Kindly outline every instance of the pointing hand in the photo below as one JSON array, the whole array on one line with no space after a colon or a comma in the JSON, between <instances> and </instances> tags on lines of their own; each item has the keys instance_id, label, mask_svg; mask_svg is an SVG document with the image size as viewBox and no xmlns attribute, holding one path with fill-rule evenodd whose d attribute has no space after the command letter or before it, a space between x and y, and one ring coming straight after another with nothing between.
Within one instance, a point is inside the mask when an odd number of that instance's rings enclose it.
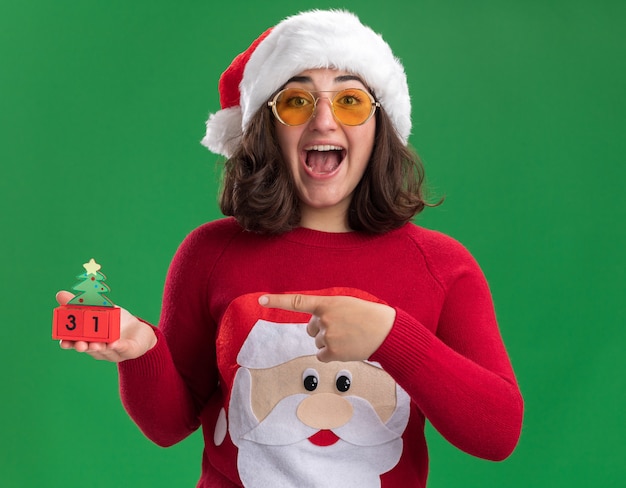
<instances>
[{"instance_id":1,"label":"pointing hand","mask_svg":"<svg viewBox=\"0 0 626 488\"><path fill-rule=\"evenodd\" d=\"M319 296L299 294L266 294L259 297L259 303L266 307L298 312L310 313L312 316L307 326L307 331L310 336L315 338L315 343L319 350L317 354L318 359L322 362L367 360L381 345L389 333L393 325L396 313L394 309L387 305L348 296Z\"/></svg>"}]
</instances>

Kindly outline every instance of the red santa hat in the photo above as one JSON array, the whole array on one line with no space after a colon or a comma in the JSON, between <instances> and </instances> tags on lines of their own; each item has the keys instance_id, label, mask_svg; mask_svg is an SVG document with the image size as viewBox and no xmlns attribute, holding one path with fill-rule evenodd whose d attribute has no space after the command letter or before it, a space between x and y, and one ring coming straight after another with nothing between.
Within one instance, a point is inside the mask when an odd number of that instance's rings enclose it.
<instances>
[{"instance_id":1,"label":"red santa hat","mask_svg":"<svg viewBox=\"0 0 626 488\"><path fill-rule=\"evenodd\" d=\"M346 71L359 76L373 92L390 118L400 139L406 144L411 130L411 105L405 71L401 63L393 54L389 46L381 36L365 25L352 13L341 10L312 10L288 17L256 39L248 49L236 57L220 78L219 89L221 108L217 113L211 114L206 124L206 133L201 143L215 153L230 157L238 145L254 114L293 76L307 69L330 68Z\"/></svg>"},{"instance_id":2,"label":"red santa hat","mask_svg":"<svg viewBox=\"0 0 626 488\"><path fill-rule=\"evenodd\" d=\"M314 341L306 332L306 325L311 315L264 307L257 302L262 293L241 295L230 303L222 318L216 340L218 368L222 377L222 385L225 389L225 398L228 398L236 372L242 366L253 369L272 367L298 357L316 353ZM277 327L277 325L285 325L284 329Z\"/></svg>"},{"instance_id":3,"label":"red santa hat","mask_svg":"<svg viewBox=\"0 0 626 488\"><path fill-rule=\"evenodd\" d=\"M263 293L244 294L233 300L229 305L222 318L216 340L218 368L222 379L221 383L224 390L224 397L228 399L237 370L241 367L252 369L264 369L274 367L300 357L315 355L317 351L314 338L310 337L306 330L311 314L264 307L259 304L258 299ZM361 290L339 287L306 292L308 294L331 296L351 296L374 302L385 303L368 293ZM367 362L380 368L377 363Z\"/></svg>"}]
</instances>

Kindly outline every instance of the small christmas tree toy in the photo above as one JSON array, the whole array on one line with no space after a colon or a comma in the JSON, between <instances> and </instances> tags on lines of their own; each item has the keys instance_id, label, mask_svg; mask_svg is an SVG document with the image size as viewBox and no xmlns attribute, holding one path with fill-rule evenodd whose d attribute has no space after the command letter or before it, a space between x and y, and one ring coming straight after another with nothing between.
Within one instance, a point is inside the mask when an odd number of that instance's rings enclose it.
<instances>
[{"instance_id":1,"label":"small christmas tree toy","mask_svg":"<svg viewBox=\"0 0 626 488\"><path fill-rule=\"evenodd\" d=\"M106 276L100 272L101 266L92 259L83 265L85 272L77 276L80 281L71 288L79 293L65 305L60 306L54 309L52 338L57 339L62 339L74 341L102 342L109 343L118 339L120 335L120 308L115 306L105 295L111 289L104 283Z\"/></svg>"}]
</instances>

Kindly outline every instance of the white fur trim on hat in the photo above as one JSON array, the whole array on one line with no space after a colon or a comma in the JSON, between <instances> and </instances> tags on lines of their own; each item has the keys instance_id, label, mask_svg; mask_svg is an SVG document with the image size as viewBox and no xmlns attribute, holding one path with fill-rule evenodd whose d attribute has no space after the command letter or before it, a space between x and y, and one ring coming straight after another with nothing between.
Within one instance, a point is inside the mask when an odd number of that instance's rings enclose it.
<instances>
[{"instance_id":1,"label":"white fur trim on hat","mask_svg":"<svg viewBox=\"0 0 626 488\"><path fill-rule=\"evenodd\" d=\"M207 121L207 133L202 143L212 150L229 157L234 146L223 141L238 141L255 113L280 88L292 77L308 69L333 68L360 76L376 97L389 116L401 140L406 144L411 131L411 105L406 76L403 66L380 35L361 23L354 14L341 10L312 10L289 17L278 24L255 48L245 66L239 89L240 93L241 123L239 127L230 126L218 131L213 126L221 120L216 113Z\"/></svg>"},{"instance_id":2,"label":"white fur trim on hat","mask_svg":"<svg viewBox=\"0 0 626 488\"><path fill-rule=\"evenodd\" d=\"M265 320L259 319L252 328L240 350L237 357L237 364L248 369L264 369L274 367L300 357L317 355L318 350L314 340L307 332L307 323L277 323ZM364 362L382 370L380 363L368 360Z\"/></svg>"},{"instance_id":3,"label":"white fur trim on hat","mask_svg":"<svg viewBox=\"0 0 626 488\"><path fill-rule=\"evenodd\" d=\"M315 355L317 351L314 339L307 334L307 323L276 323L259 319L250 332L239 352L236 362L241 366L252 369L263 369L272 367L282 364L299 357Z\"/></svg>"}]
</instances>

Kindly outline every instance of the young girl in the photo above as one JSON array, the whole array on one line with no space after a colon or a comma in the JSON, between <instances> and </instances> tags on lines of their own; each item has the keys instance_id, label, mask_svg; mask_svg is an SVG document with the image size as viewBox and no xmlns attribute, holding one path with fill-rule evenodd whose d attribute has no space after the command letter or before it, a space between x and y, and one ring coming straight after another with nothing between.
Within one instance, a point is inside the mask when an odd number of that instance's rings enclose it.
<instances>
[{"instance_id":1,"label":"young girl","mask_svg":"<svg viewBox=\"0 0 626 488\"><path fill-rule=\"evenodd\" d=\"M521 430L523 401L499 333L489 288L477 263L461 244L442 234L416 226L409 221L425 207L422 164L406 144L411 130L410 101L404 69L384 40L347 11L311 11L289 17L264 33L226 69L219 82L222 110L209 118L203 144L227 158L220 206L227 218L203 225L190 234L180 246L168 272L159 327L153 327L123 310L121 338L113 344L62 341L62 347L119 363L120 391L125 408L147 437L163 447L179 442L202 425L205 444L199 487L425 487L429 462L424 433L425 418L451 443L469 454L492 460L503 460L514 450ZM57 299L64 304L72 295L61 291Z\"/></svg>"}]
</instances>

